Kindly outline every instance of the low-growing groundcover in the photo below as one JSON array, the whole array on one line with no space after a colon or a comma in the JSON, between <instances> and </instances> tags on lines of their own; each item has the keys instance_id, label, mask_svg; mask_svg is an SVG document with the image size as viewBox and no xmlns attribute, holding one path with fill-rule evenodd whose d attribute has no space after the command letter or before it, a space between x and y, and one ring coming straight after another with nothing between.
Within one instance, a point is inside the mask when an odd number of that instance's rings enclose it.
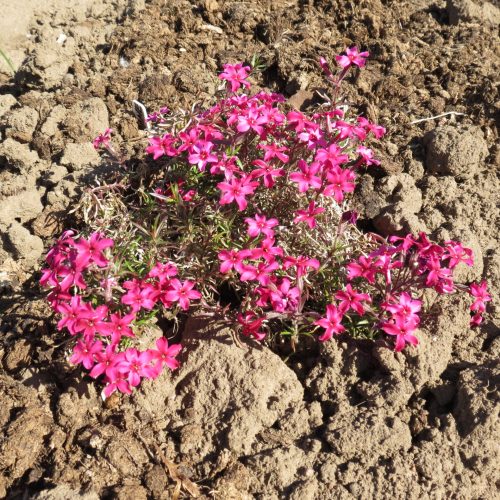
<instances>
[{"instance_id":1,"label":"low-growing groundcover","mask_svg":"<svg viewBox=\"0 0 500 500\"><path fill-rule=\"evenodd\" d=\"M359 172L379 163L369 146L371 141L381 139L386 129L358 115L339 98L342 81L353 67L363 68L368 54L353 47L335 59L341 70L335 75L323 57L319 63L333 91L324 104L308 114L290 108L283 96L266 92L250 93L251 65L226 64L219 78L227 83L225 93L207 110L171 112L167 107L148 116L150 136L146 151L153 159L146 172L125 168L122 180L90 190L83 202L86 225L82 232L66 231L49 252L41 282L51 289L48 298L59 318L58 329L66 328L77 339L69 362L83 365L93 378L103 378L105 398L117 390L128 394L145 378L156 379L165 366L173 370L180 365L176 358L183 346L159 337L154 347L139 350L138 340L147 327L161 316L175 322L180 314L198 312L233 326L238 333L272 345L277 338L287 338L293 350L313 338L323 343L340 334L381 341L397 351L418 346L418 326L432 307L432 294L467 292L473 297L471 325L479 325L489 299L485 283L459 284L453 280L453 270L460 265L473 265L472 251L457 241L431 242L426 234L384 237L360 231L356 225L357 214L348 206ZM109 129L93 142L123 167L127 165L113 146Z\"/></svg>"}]
</instances>

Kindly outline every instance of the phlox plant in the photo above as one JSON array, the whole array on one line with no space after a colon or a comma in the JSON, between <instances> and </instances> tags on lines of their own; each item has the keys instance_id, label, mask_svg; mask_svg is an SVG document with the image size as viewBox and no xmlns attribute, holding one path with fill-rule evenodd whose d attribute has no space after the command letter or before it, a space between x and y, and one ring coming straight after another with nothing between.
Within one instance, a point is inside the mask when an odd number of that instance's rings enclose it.
<instances>
[{"instance_id":1,"label":"phlox plant","mask_svg":"<svg viewBox=\"0 0 500 500\"><path fill-rule=\"evenodd\" d=\"M48 299L60 319L58 325L77 338L70 362L83 365L93 377L103 377L105 397L117 390L128 394L144 378L155 379L165 366L175 370L181 346L161 337L154 346L140 352L137 345L144 327L160 314L171 318L194 309L233 326L234 330L261 343L280 335L290 335L295 345L302 334L325 342L340 334L380 340L398 351L419 344L418 329L425 310L422 294L428 288L442 295L467 290L473 297L471 324L480 324L489 297L485 282L467 285L455 283L452 272L459 265L473 265L473 252L456 241L432 243L425 234L388 237L362 233L356 226L357 215L348 207L359 172L379 163L369 145L384 135L386 130L342 105L338 96L342 81L354 67L363 68L368 54L353 47L335 59L341 68L336 74L323 57L319 64L333 89L331 100L308 114L290 108L282 95L262 91L252 94L249 79L253 68L242 63L224 65L221 75L223 92L209 109L174 113L166 107L148 116L150 134L146 160L122 185L119 194L113 189L99 191L96 217L87 218L87 227L80 235L67 231L49 252L41 283L50 288ZM94 146L115 158L110 128L94 140Z\"/></svg>"}]
</instances>

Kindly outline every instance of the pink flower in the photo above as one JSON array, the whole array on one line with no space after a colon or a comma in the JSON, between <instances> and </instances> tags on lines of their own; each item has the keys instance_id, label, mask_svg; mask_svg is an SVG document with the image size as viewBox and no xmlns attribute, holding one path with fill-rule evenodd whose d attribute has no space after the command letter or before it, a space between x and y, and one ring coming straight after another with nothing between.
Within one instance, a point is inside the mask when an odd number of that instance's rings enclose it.
<instances>
[{"instance_id":1,"label":"pink flower","mask_svg":"<svg viewBox=\"0 0 500 500\"><path fill-rule=\"evenodd\" d=\"M198 290L194 290L195 284L194 282L187 280L183 282L177 279L173 279L170 284L171 290L167 291L165 295L166 299L170 302L178 302L180 307L184 310L188 310L190 306L190 301L192 300L201 299L201 294Z\"/></svg>"},{"instance_id":2,"label":"pink flower","mask_svg":"<svg viewBox=\"0 0 500 500\"><path fill-rule=\"evenodd\" d=\"M473 315L470 321L470 326L477 326L481 324L483 320L482 313L478 313L474 315Z\"/></svg>"},{"instance_id":3,"label":"pink flower","mask_svg":"<svg viewBox=\"0 0 500 500\"><path fill-rule=\"evenodd\" d=\"M249 256L249 251L240 251L232 249L227 251L225 250L219 252L218 257L221 262L220 268L220 272L224 274L228 273L231 269L235 269L237 271L241 273L244 267L243 260Z\"/></svg>"},{"instance_id":4,"label":"pink flower","mask_svg":"<svg viewBox=\"0 0 500 500\"><path fill-rule=\"evenodd\" d=\"M257 110L253 109L249 109L243 114L238 117L237 130L242 133L246 132L251 129L255 131L258 135L262 135L264 130L262 125L267 124L268 120L265 116L260 116Z\"/></svg>"},{"instance_id":5,"label":"pink flower","mask_svg":"<svg viewBox=\"0 0 500 500\"><path fill-rule=\"evenodd\" d=\"M361 156L360 161L368 166L373 165L380 165L380 161L375 159L373 156L373 151L370 149L364 146L358 146L356 150L356 152Z\"/></svg>"},{"instance_id":6,"label":"pink flower","mask_svg":"<svg viewBox=\"0 0 500 500\"><path fill-rule=\"evenodd\" d=\"M417 326L417 322L414 320L408 320L403 316L398 314L393 317L393 320L382 323L381 327L387 334L396 336L396 340L395 349L397 352L402 351L406 344L409 343L416 346L419 342L417 338L413 334Z\"/></svg>"},{"instance_id":7,"label":"pink flower","mask_svg":"<svg viewBox=\"0 0 500 500\"><path fill-rule=\"evenodd\" d=\"M130 326L135 317L135 313L130 313L123 316L118 312L110 315L109 322L103 323L100 327L100 333L104 336L111 335L111 344L114 345L118 344L123 336L128 337L134 337L134 334Z\"/></svg>"},{"instance_id":8,"label":"pink flower","mask_svg":"<svg viewBox=\"0 0 500 500\"><path fill-rule=\"evenodd\" d=\"M336 166L337 167L346 162L350 160L349 159L348 155L344 154L341 148L337 144L332 144L326 149L318 149L315 158L316 162L326 163L332 167Z\"/></svg>"},{"instance_id":9,"label":"pink flower","mask_svg":"<svg viewBox=\"0 0 500 500\"><path fill-rule=\"evenodd\" d=\"M160 137L152 137L148 139L150 144L146 149L146 153L153 154L153 159L156 160L162 156L165 155L172 157L177 155L178 151L173 145L176 139L176 138L169 134L165 134L164 136Z\"/></svg>"},{"instance_id":10,"label":"pink flower","mask_svg":"<svg viewBox=\"0 0 500 500\"><path fill-rule=\"evenodd\" d=\"M73 261L72 267L61 267L57 269L58 276L63 278L59 285L60 289L64 292L69 290L73 286L82 289L82 290L88 288L83 278L83 269L81 266L77 266Z\"/></svg>"},{"instance_id":11,"label":"pink flower","mask_svg":"<svg viewBox=\"0 0 500 500\"><path fill-rule=\"evenodd\" d=\"M422 302L418 300L412 300L411 296L407 292L403 292L399 297L399 303L391 303L383 304L383 308L388 311L395 315L398 314L405 318L410 319L418 324L419 322L418 313L421 309Z\"/></svg>"},{"instance_id":12,"label":"pink flower","mask_svg":"<svg viewBox=\"0 0 500 500\"><path fill-rule=\"evenodd\" d=\"M386 129L382 126L371 123L365 118L360 116L357 120L358 124L365 129L373 134L376 139L380 139L386 132Z\"/></svg>"},{"instance_id":13,"label":"pink flower","mask_svg":"<svg viewBox=\"0 0 500 500\"><path fill-rule=\"evenodd\" d=\"M160 367L165 365L172 370L178 369L180 362L174 358L180 353L183 347L179 344L174 344L169 346L167 338L162 337L156 340L156 350L152 351L153 356L159 363Z\"/></svg>"},{"instance_id":14,"label":"pink flower","mask_svg":"<svg viewBox=\"0 0 500 500\"><path fill-rule=\"evenodd\" d=\"M261 160L254 160L253 165L260 167L252 171L250 177L255 178L263 177L263 182L265 187L269 188L273 187L275 183L274 179L281 177L285 174L285 170L282 168L276 169L271 165Z\"/></svg>"},{"instance_id":15,"label":"pink flower","mask_svg":"<svg viewBox=\"0 0 500 500\"><path fill-rule=\"evenodd\" d=\"M170 262L162 263L158 262L148 273L148 277L154 277L158 279L160 283L164 283L169 282L170 278L176 276L178 272L176 265Z\"/></svg>"},{"instance_id":16,"label":"pink flower","mask_svg":"<svg viewBox=\"0 0 500 500\"><path fill-rule=\"evenodd\" d=\"M260 246L250 250L250 255L252 259L256 259L263 258L269 262L274 262L276 256L283 256L283 249L278 246L274 246L275 242L274 237L269 237L262 241L261 240Z\"/></svg>"},{"instance_id":17,"label":"pink flower","mask_svg":"<svg viewBox=\"0 0 500 500\"><path fill-rule=\"evenodd\" d=\"M311 229L316 226L316 221L315 217L321 213L322 213L326 210L321 207L316 207L315 201L311 201L307 210L298 210L295 212L296 216L294 219L294 223L302 222L306 222Z\"/></svg>"},{"instance_id":18,"label":"pink flower","mask_svg":"<svg viewBox=\"0 0 500 500\"><path fill-rule=\"evenodd\" d=\"M326 196L333 196L338 204L344 200L344 193L353 192L355 187L354 181L355 173L348 169L342 169L339 167L333 167L327 174L328 183L323 193Z\"/></svg>"},{"instance_id":19,"label":"pink flower","mask_svg":"<svg viewBox=\"0 0 500 500\"><path fill-rule=\"evenodd\" d=\"M153 309L155 305L156 293L155 289L150 285L146 283L143 283L137 280L123 282L123 287L129 290L126 294L121 297L121 301L122 303L130 306L133 312L138 312L141 308L149 310Z\"/></svg>"},{"instance_id":20,"label":"pink flower","mask_svg":"<svg viewBox=\"0 0 500 500\"><path fill-rule=\"evenodd\" d=\"M274 234L273 228L279 224L278 220L273 218L269 219L256 213L255 218L245 218L248 228L247 232L250 237L254 238L262 234L263 234L271 238Z\"/></svg>"},{"instance_id":21,"label":"pink flower","mask_svg":"<svg viewBox=\"0 0 500 500\"><path fill-rule=\"evenodd\" d=\"M112 374L111 370L116 367L117 364L120 360L120 356L115 351L115 345L108 345L104 352L100 351L95 354L96 362L89 375L93 378L97 378L104 373L108 376Z\"/></svg>"},{"instance_id":22,"label":"pink flower","mask_svg":"<svg viewBox=\"0 0 500 500\"><path fill-rule=\"evenodd\" d=\"M250 84L246 79L248 75L251 70L251 66L243 66L243 63L238 63L233 65L231 64L223 64L224 71L219 75L219 79L228 81L231 85L231 91L235 92L242 86L249 88Z\"/></svg>"},{"instance_id":23,"label":"pink flower","mask_svg":"<svg viewBox=\"0 0 500 500\"><path fill-rule=\"evenodd\" d=\"M192 147L200 140L200 128L194 127L184 132L180 132L178 136L182 144L178 147L178 152L191 151Z\"/></svg>"},{"instance_id":24,"label":"pink flower","mask_svg":"<svg viewBox=\"0 0 500 500\"><path fill-rule=\"evenodd\" d=\"M449 259L449 263L448 265L450 269L454 269L459 263L463 262L468 266L472 267L474 263L473 258L473 251L469 248L464 248L461 243L453 241L448 241L444 243L446 251L443 255L443 259Z\"/></svg>"},{"instance_id":25,"label":"pink flower","mask_svg":"<svg viewBox=\"0 0 500 500\"><path fill-rule=\"evenodd\" d=\"M127 373L115 366L106 371L106 377L105 379L107 383L102 393L105 398L109 397L111 394L117 390L123 393L127 394L131 394L131 388L128 381Z\"/></svg>"},{"instance_id":26,"label":"pink flower","mask_svg":"<svg viewBox=\"0 0 500 500\"><path fill-rule=\"evenodd\" d=\"M120 364L119 369L121 372L127 375L127 381L131 387L135 387L139 385L142 378L155 378L156 372L151 363L154 357L150 350L141 352L134 348L128 348L124 353L124 357Z\"/></svg>"},{"instance_id":27,"label":"pink flower","mask_svg":"<svg viewBox=\"0 0 500 500\"><path fill-rule=\"evenodd\" d=\"M264 161L267 162L275 157L284 163L287 163L289 160L289 156L285 153L289 149L285 146L281 146L281 147L274 143L270 144L263 144L259 143L256 147L265 150Z\"/></svg>"},{"instance_id":28,"label":"pink flower","mask_svg":"<svg viewBox=\"0 0 500 500\"><path fill-rule=\"evenodd\" d=\"M261 285L266 286L271 282L271 273L279 268L279 264L275 261L269 262L263 262L259 263L256 267L248 265L243 266L242 271L240 275L240 280L244 282L247 281L258 281Z\"/></svg>"},{"instance_id":29,"label":"pink flower","mask_svg":"<svg viewBox=\"0 0 500 500\"><path fill-rule=\"evenodd\" d=\"M339 309L346 313L350 309L351 309L361 316L365 313L363 302L371 303L371 296L365 293L361 293L354 291L349 283L344 290L346 291L339 291L335 294L335 298L340 301Z\"/></svg>"},{"instance_id":30,"label":"pink flower","mask_svg":"<svg viewBox=\"0 0 500 500\"><path fill-rule=\"evenodd\" d=\"M341 323L343 316L342 311L332 304L326 306L326 316L315 322L314 324L319 326L325 329L325 332L319 338L320 341L326 341L331 339L334 334L339 334L345 330L344 326Z\"/></svg>"},{"instance_id":31,"label":"pink flower","mask_svg":"<svg viewBox=\"0 0 500 500\"><path fill-rule=\"evenodd\" d=\"M108 264L108 260L104 257L103 252L106 248L112 247L114 243L112 239L105 238L99 233L95 232L91 234L89 239L81 238L74 246L77 252L76 262L76 266L82 268L87 267L88 265L93 263L100 267L106 267Z\"/></svg>"},{"instance_id":32,"label":"pink flower","mask_svg":"<svg viewBox=\"0 0 500 500\"><path fill-rule=\"evenodd\" d=\"M94 309L89 304L89 308L81 313L77 321L75 328L75 332L82 332L84 338L93 338L96 333L101 333L104 325L104 320L108 313L108 308L104 305L99 306Z\"/></svg>"},{"instance_id":33,"label":"pink flower","mask_svg":"<svg viewBox=\"0 0 500 500\"><path fill-rule=\"evenodd\" d=\"M98 150L101 147L108 147L111 137L112 130L111 128L107 128L103 134L99 134L92 142L94 149Z\"/></svg>"},{"instance_id":34,"label":"pink flower","mask_svg":"<svg viewBox=\"0 0 500 500\"><path fill-rule=\"evenodd\" d=\"M311 187L317 189L321 188L322 183L320 177L316 176L320 168L319 163L313 162L310 166L303 160L299 160L297 164L301 172L294 172L290 174L289 178L294 182L298 183L299 192L305 192Z\"/></svg>"},{"instance_id":35,"label":"pink flower","mask_svg":"<svg viewBox=\"0 0 500 500\"><path fill-rule=\"evenodd\" d=\"M262 326L264 322L264 318L258 317L252 312L246 312L246 313L238 315L238 321L242 327L242 331L243 335L248 336L253 336L256 340L260 341L265 338L266 334L260 331Z\"/></svg>"},{"instance_id":36,"label":"pink flower","mask_svg":"<svg viewBox=\"0 0 500 500\"><path fill-rule=\"evenodd\" d=\"M295 311L297 308L300 295L300 291L298 287L291 287L291 281L287 278L283 278L279 286L276 287L276 290L270 293L270 297L273 309L278 312L283 312L287 310L291 311Z\"/></svg>"},{"instance_id":37,"label":"pink flower","mask_svg":"<svg viewBox=\"0 0 500 500\"><path fill-rule=\"evenodd\" d=\"M328 78L332 80L333 80L334 77L329 66L329 65L324 57L320 57L319 60L319 62L320 66L327 77Z\"/></svg>"},{"instance_id":38,"label":"pink flower","mask_svg":"<svg viewBox=\"0 0 500 500\"><path fill-rule=\"evenodd\" d=\"M78 364L82 363L86 369L91 369L95 363L95 355L102 351L103 346L101 341L92 342L89 338L88 340L78 341L73 350L73 354L70 358L70 362L73 364Z\"/></svg>"},{"instance_id":39,"label":"pink flower","mask_svg":"<svg viewBox=\"0 0 500 500\"><path fill-rule=\"evenodd\" d=\"M294 126L295 132L299 133L300 132L304 129L306 120L305 116L300 112L298 111L291 111L287 114L287 118L289 125Z\"/></svg>"},{"instance_id":40,"label":"pink flower","mask_svg":"<svg viewBox=\"0 0 500 500\"><path fill-rule=\"evenodd\" d=\"M283 268L286 270L291 267L295 267L297 271L297 279L309 273L309 268L317 271L320 267L320 263L317 259L311 258L304 256L299 256L296 258L288 256L284 260Z\"/></svg>"},{"instance_id":41,"label":"pink flower","mask_svg":"<svg viewBox=\"0 0 500 500\"><path fill-rule=\"evenodd\" d=\"M65 326L72 335L76 335L76 325L82 314L88 312L91 306L88 304L82 301L80 296L74 295L68 304L60 303L57 307L56 311L62 315L62 319L58 322L57 329L62 330Z\"/></svg>"},{"instance_id":42,"label":"pink flower","mask_svg":"<svg viewBox=\"0 0 500 500\"><path fill-rule=\"evenodd\" d=\"M238 205L240 212L246 209L248 203L246 199L246 196L253 194L258 184L257 182L248 181L248 177L241 179L233 178L228 182L222 182L217 184L217 187L222 191L222 195L220 199L220 205L228 204L234 201Z\"/></svg>"},{"instance_id":43,"label":"pink flower","mask_svg":"<svg viewBox=\"0 0 500 500\"><path fill-rule=\"evenodd\" d=\"M336 56L336 61L344 70L352 65L356 65L359 67L363 67L366 63L366 59L369 55L369 52L359 52L356 46L346 49L346 55Z\"/></svg>"},{"instance_id":44,"label":"pink flower","mask_svg":"<svg viewBox=\"0 0 500 500\"><path fill-rule=\"evenodd\" d=\"M473 311L477 311L478 313L482 313L485 311L486 307L485 303L491 301L491 297L487 291L487 281L483 281L480 283L472 283L469 288L469 292L475 299L473 303L469 308Z\"/></svg>"},{"instance_id":45,"label":"pink flower","mask_svg":"<svg viewBox=\"0 0 500 500\"><path fill-rule=\"evenodd\" d=\"M369 283L374 284L375 282L375 275L379 270L377 264L374 263L374 259L369 257L361 256L358 260L347 265L348 279L351 280L355 278L360 277L365 278Z\"/></svg>"},{"instance_id":46,"label":"pink flower","mask_svg":"<svg viewBox=\"0 0 500 500\"><path fill-rule=\"evenodd\" d=\"M204 171L206 167L207 163L217 163L218 159L216 155L212 154L211 151L213 147L213 143L209 142L199 142L191 148L191 152L188 158L189 163L197 165L200 171Z\"/></svg>"}]
</instances>

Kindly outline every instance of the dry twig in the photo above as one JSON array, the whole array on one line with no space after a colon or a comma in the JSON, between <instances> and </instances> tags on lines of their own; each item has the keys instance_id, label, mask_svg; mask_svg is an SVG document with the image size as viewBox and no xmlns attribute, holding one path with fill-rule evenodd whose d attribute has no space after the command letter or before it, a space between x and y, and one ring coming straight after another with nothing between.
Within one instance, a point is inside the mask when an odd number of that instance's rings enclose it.
<instances>
[{"instance_id":1,"label":"dry twig","mask_svg":"<svg viewBox=\"0 0 500 500\"><path fill-rule=\"evenodd\" d=\"M410 124L415 124L427 121L429 121L443 117L451 115L456 116L465 116L465 113L456 112L454 111L449 111L451 112L446 112L438 115L427 118L424 118L412 121Z\"/></svg>"}]
</instances>

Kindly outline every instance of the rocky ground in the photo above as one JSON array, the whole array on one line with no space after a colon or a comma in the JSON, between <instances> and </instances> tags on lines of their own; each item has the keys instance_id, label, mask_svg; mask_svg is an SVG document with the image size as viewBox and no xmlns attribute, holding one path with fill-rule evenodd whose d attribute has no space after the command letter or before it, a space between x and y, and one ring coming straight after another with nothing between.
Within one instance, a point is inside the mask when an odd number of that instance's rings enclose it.
<instances>
[{"instance_id":1,"label":"rocky ground","mask_svg":"<svg viewBox=\"0 0 500 500\"><path fill-rule=\"evenodd\" d=\"M17 68L14 78L4 63L0 68L0 412L0 495L9 498L172 498L202 496L225 499L267 498L495 498L498 494L500 308L499 193L500 148L498 139L500 46L498 5L478 0L420 1L289 0L240 2L217 0L86 0L70 4L56 0L41 5L33 0L14 13L16 31L0 40L0 48L10 49ZM71 213L82 189L106 172L89 141L111 125L120 144L143 146L145 136L131 110L131 99L140 99L151 111L163 104L173 108L209 101L218 85L216 74L222 63L259 57L265 69L255 80L259 86L286 93L299 108L315 100L315 90L324 85L315 62L321 54L329 59L352 43L366 48L373 54L367 69L351 78L346 87L348 102L389 129L377 152L383 167L362 177L356 198L364 227L383 233L427 231L437 240L460 239L476 252L475 268L461 271L461 280L487 278L494 299L485 323L477 330L469 330L467 305L452 296L440 302L440 312L420 333L422 347L398 355L375 344L347 339L322 344L314 357L286 362L266 348L234 345L228 332L216 332L193 318L186 326L183 340L187 345L181 370L141 389L133 397L101 401L98 387L68 364L69 338L55 330L55 322L35 282L41 259L52 238L72 224ZM458 114L417 122L450 111Z\"/></svg>"}]
</instances>

